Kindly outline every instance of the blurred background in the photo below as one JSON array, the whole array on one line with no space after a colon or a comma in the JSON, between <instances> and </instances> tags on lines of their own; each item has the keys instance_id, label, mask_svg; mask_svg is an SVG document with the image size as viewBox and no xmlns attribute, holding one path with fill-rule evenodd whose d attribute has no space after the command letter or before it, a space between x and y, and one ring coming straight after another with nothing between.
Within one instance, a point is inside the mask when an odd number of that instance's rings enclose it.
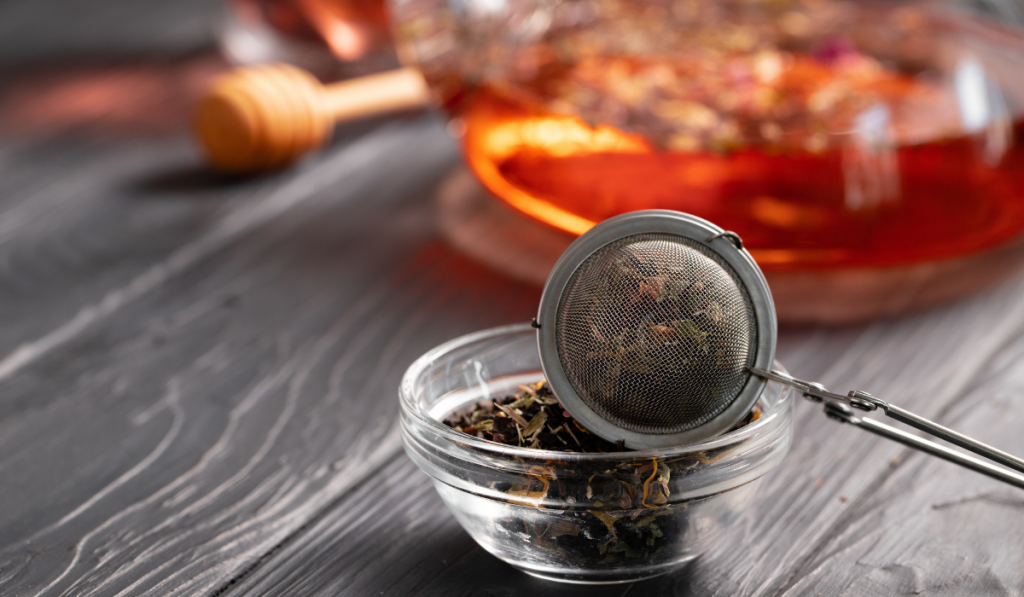
<instances>
[{"instance_id":1,"label":"blurred background","mask_svg":"<svg viewBox=\"0 0 1024 597\"><path fill-rule=\"evenodd\" d=\"M740 234L770 280L783 321L856 321L927 307L985 288L1019 267L1024 216L1024 11L1018 0L716 2L708 0L390 0L191 0L171 6L156 2L6 2L0 9L0 132L18 136L161 136L190 146L191 176L228 183L283 170L329 141L331 127L436 109L465 159L431 198L447 241L488 266L537 285L570 240L604 218L639 209L675 209L699 215ZM413 83L365 79L366 75L398 72L403 63ZM267 63L284 63L297 69L261 71Z\"/></svg>"}]
</instances>

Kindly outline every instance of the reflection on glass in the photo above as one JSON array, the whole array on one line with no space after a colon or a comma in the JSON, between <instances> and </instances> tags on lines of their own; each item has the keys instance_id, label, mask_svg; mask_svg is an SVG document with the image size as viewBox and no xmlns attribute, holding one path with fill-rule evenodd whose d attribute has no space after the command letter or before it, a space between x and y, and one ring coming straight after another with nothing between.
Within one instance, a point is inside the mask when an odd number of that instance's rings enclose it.
<instances>
[{"instance_id":1,"label":"reflection on glass","mask_svg":"<svg viewBox=\"0 0 1024 597\"><path fill-rule=\"evenodd\" d=\"M886 265L924 261L975 252L1015 238L1024 228L1024 45L1020 32L926 5L904 3L874 4L828 0L599 0L508 0L501 2L394 0L392 4L405 54L417 62L463 126L466 160L483 183L511 206L573 234L613 215L642 208L678 208L740 233L763 267L778 269Z\"/></svg>"},{"instance_id":2,"label":"reflection on glass","mask_svg":"<svg viewBox=\"0 0 1024 597\"><path fill-rule=\"evenodd\" d=\"M884 203L897 203L900 198L900 185L896 138L889 109L885 104L876 104L855 117L849 139L842 143L843 173L845 180L845 207L849 212L870 211L880 208Z\"/></svg>"}]
</instances>

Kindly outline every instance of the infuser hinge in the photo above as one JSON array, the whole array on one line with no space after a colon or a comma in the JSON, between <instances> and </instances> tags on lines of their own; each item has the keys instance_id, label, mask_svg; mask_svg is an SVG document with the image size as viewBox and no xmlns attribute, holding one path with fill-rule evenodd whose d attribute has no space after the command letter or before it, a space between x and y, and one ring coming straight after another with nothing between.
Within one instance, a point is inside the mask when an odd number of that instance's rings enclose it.
<instances>
[{"instance_id":1,"label":"infuser hinge","mask_svg":"<svg viewBox=\"0 0 1024 597\"><path fill-rule=\"evenodd\" d=\"M821 384L817 382L805 382L807 387L804 390L803 397L811 402L820 403L825 402L825 396L822 394L829 394L828 390Z\"/></svg>"},{"instance_id":2,"label":"infuser hinge","mask_svg":"<svg viewBox=\"0 0 1024 597\"><path fill-rule=\"evenodd\" d=\"M813 402L820 403L824 401L834 401L838 403L847 404L857 409L870 412L880 408L888 413L889 407L888 403L865 392L857 390L850 392L846 395L838 394L829 391L822 383L800 380L776 370L766 371L750 367L749 371L754 375L788 385L800 391L803 397Z\"/></svg>"},{"instance_id":3,"label":"infuser hinge","mask_svg":"<svg viewBox=\"0 0 1024 597\"><path fill-rule=\"evenodd\" d=\"M724 231L708 238L706 242L710 243L715 240L723 237L729 240L737 249L742 250L743 248L743 242L740 236L734 232L728 231Z\"/></svg>"},{"instance_id":4,"label":"infuser hinge","mask_svg":"<svg viewBox=\"0 0 1024 597\"><path fill-rule=\"evenodd\" d=\"M848 405L828 399L824 404L824 411L827 417L841 423L855 423L859 421L854 417L852 409Z\"/></svg>"},{"instance_id":5,"label":"infuser hinge","mask_svg":"<svg viewBox=\"0 0 1024 597\"><path fill-rule=\"evenodd\" d=\"M860 410L868 412L873 411L879 408L887 409L888 404L866 392L855 390L850 391L846 399L849 405Z\"/></svg>"}]
</instances>

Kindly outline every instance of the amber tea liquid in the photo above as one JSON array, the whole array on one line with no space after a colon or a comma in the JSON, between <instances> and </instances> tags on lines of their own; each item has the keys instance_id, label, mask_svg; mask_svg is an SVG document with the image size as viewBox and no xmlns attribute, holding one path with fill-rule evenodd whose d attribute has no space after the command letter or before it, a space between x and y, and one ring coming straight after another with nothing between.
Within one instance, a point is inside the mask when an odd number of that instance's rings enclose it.
<instances>
[{"instance_id":1,"label":"amber tea liquid","mask_svg":"<svg viewBox=\"0 0 1024 597\"><path fill-rule=\"evenodd\" d=\"M754 80L748 98L730 99L729 109L715 109L723 94L744 86L714 79L720 87L669 89L630 113L627 100L646 91L612 90L615 102L593 100L615 83L603 74L618 69L626 81L660 76L665 86L699 77L684 66L645 65L598 57L581 75L579 64L542 69L535 80L479 87L464 98L458 112L465 129L463 141L467 162L487 188L514 208L551 225L576 234L605 219L628 211L657 208L678 210L698 216L739 234L762 267L775 270L885 266L941 259L972 253L1011 240L1024 229L1024 122L1010 118L965 134L957 109L955 92L861 62L843 71L813 58L784 56L769 68L770 86ZM590 119L571 102L590 100L600 116ZM801 120L800 111L818 114L816 122ZM600 124L618 119L623 127ZM821 121L835 129L822 132ZM651 112L656 122L642 121Z\"/></svg>"}]
</instances>

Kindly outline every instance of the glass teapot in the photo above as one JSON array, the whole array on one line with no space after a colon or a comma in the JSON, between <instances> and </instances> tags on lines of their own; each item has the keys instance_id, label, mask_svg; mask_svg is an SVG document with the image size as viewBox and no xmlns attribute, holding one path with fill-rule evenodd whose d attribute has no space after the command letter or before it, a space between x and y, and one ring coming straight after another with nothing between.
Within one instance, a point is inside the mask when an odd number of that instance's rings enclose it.
<instances>
[{"instance_id":1,"label":"glass teapot","mask_svg":"<svg viewBox=\"0 0 1024 597\"><path fill-rule=\"evenodd\" d=\"M402 59L417 65L461 129L466 160L483 185L513 208L574 235L611 216L638 209L663 208L689 212L738 233L766 272L801 272L914 265L970 255L1018 243L1024 224L1024 30L970 14L945 3L832 0L390 0L390 9Z\"/></svg>"}]
</instances>

